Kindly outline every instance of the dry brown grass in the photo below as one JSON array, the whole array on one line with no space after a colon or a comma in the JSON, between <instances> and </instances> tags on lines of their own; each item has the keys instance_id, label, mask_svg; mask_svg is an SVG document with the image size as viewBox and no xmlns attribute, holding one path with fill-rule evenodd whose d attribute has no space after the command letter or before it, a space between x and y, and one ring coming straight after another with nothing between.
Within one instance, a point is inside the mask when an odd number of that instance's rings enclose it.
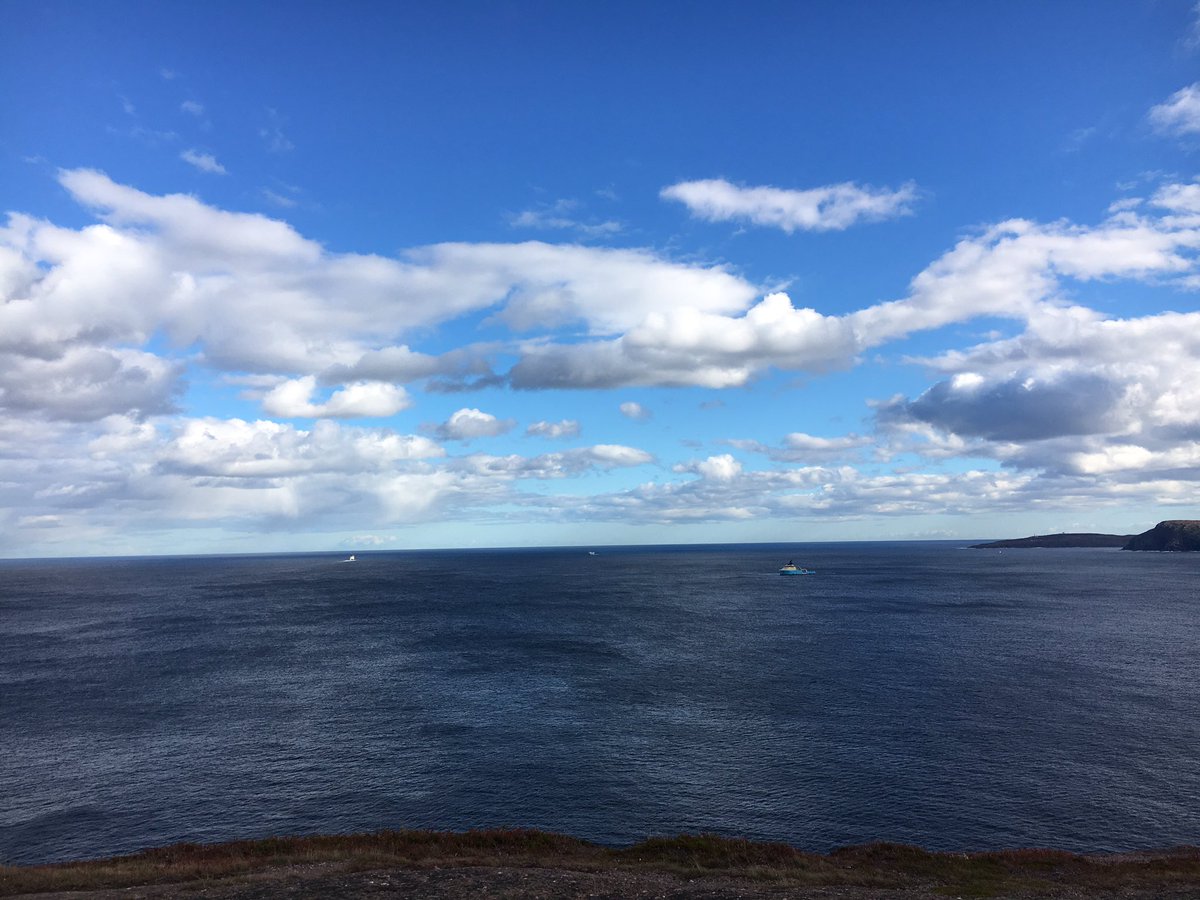
<instances>
[{"instance_id":1,"label":"dry brown grass","mask_svg":"<svg viewBox=\"0 0 1200 900\"><path fill-rule=\"evenodd\" d=\"M910 846L882 843L843 848L828 854L808 853L786 845L702 835L654 838L616 850L558 834L528 830L477 830L459 833L422 831L384 831L368 834L284 837L210 845L180 844L109 859L29 867L0 866L0 895L123 887L231 878L278 867L321 864L341 870L442 866L545 867L596 872L615 868L739 876L788 884L887 887L921 886L953 896L988 897L1022 892L1048 892L1067 884L1090 892L1179 890L1194 886L1200 896L1200 848L1189 847L1144 854L1085 856L1050 850L1021 850L966 854L936 853Z\"/></svg>"}]
</instances>

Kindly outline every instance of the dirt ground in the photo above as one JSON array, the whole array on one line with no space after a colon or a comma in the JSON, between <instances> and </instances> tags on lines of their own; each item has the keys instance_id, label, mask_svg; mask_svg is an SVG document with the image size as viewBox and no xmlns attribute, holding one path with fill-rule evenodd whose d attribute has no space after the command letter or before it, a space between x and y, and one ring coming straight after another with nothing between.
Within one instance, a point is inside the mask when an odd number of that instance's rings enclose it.
<instances>
[{"instance_id":1,"label":"dirt ground","mask_svg":"<svg viewBox=\"0 0 1200 900\"><path fill-rule=\"evenodd\" d=\"M943 887L887 889L854 886L808 887L746 878L712 875L684 876L666 872L623 869L597 871L528 867L480 867L392 868L351 873L331 864L305 866L285 866L235 878L126 888L22 895L39 900L243 900L347 900L351 898L429 898L433 900L513 900L527 898L531 900L625 900L630 897L663 900L739 900L747 898L795 898L803 900L940 900L959 896ZM967 897L1054 898L1110 898L1114 900L1192 900L1200 896L1200 884L1084 892L1070 885L1059 885L1049 890L1006 892L970 892Z\"/></svg>"}]
</instances>

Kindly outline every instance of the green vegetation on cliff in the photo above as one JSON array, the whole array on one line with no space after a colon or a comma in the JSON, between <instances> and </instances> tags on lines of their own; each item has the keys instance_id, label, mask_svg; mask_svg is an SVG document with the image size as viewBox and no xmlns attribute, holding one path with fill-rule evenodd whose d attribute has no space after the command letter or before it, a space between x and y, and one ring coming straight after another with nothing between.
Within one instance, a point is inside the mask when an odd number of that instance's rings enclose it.
<instances>
[{"instance_id":1,"label":"green vegetation on cliff","mask_svg":"<svg viewBox=\"0 0 1200 900\"><path fill-rule=\"evenodd\" d=\"M1123 549L1128 550L1167 551L1200 551L1200 520L1168 520L1159 523L1148 531L1130 538Z\"/></svg>"}]
</instances>

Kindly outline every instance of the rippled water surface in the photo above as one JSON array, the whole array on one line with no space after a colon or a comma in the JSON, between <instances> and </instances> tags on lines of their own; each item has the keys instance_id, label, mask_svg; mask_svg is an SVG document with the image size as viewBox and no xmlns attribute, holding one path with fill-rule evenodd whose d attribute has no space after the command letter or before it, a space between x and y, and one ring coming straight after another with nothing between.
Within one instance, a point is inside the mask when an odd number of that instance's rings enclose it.
<instances>
[{"instance_id":1,"label":"rippled water surface","mask_svg":"<svg viewBox=\"0 0 1200 900\"><path fill-rule=\"evenodd\" d=\"M353 564L328 555L0 563L0 863L103 856L171 842L396 827L527 826L620 844L652 835L700 830L786 841L812 850L879 839L955 849L1040 845L1094 851L1200 842L1200 554L1129 553L1112 550L973 551L946 544L817 544L680 548L364 554ZM819 574L781 579L776 568L792 556Z\"/></svg>"}]
</instances>

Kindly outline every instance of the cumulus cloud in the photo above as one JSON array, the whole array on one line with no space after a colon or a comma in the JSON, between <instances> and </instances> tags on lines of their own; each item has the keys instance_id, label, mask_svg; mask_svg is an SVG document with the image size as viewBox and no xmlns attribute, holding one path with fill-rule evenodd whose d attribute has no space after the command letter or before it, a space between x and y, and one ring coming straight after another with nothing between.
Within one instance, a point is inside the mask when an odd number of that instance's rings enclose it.
<instances>
[{"instance_id":1,"label":"cumulus cloud","mask_svg":"<svg viewBox=\"0 0 1200 900\"><path fill-rule=\"evenodd\" d=\"M1152 204L1178 213L1195 214L1200 214L1200 183L1194 181L1190 183L1179 183L1165 185L1158 189L1151 199Z\"/></svg>"},{"instance_id":2,"label":"cumulus cloud","mask_svg":"<svg viewBox=\"0 0 1200 900\"><path fill-rule=\"evenodd\" d=\"M1180 89L1164 102L1152 107L1148 115L1149 120L1156 130L1164 134L1179 136L1200 133L1200 81Z\"/></svg>"},{"instance_id":3,"label":"cumulus cloud","mask_svg":"<svg viewBox=\"0 0 1200 900\"><path fill-rule=\"evenodd\" d=\"M879 406L878 419L884 431L904 437L917 452L927 443L935 454L990 456L1011 466L1077 475L1123 472L1126 479L1146 478L1156 472L1175 478L1200 478L1200 470L1179 471L1190 454L1185 449L1200 437L1200 313L1165 313L1133 319L1110 319L1082 307L1046 308L1032 314L1024 332L1016 337L986 342L966 351L953 351L922 362L945 377L915 399L895 398Z\"/></svg>"},{"instance_id":4,"label":"cumulus cloud","mask_svg":"<svg viewBox=\"0 0 1200 900\"><path fill-rule=\"evenodd\" d=\"M85 527L96 528L92 536L154 527L154 523L241 523L241 527L292 529L318 518L325 527L352 530L364 519L389 524L416 523L481 512L499 504L538 506L543 501L536 495L523 495L516 486L523 480L558 479L654 462L649 452L623 445L601 444L533 457L477 455L448 460L443 446L426 437L349 426L323 419L306 428L267 420L185 418L152 424L121 416L79 426L0 420L0 500L4 509L17 510L30 524L55 524L67 540ZM7 451L36 441L54 450L55 458L46 462ZM0 516L0 526L17 520Z\"/></svg>"},{"instance_id":5,"label":"cumulus cloud","mask_svg":"<svg viewBox=\"0 0 1200 900\"><path fill-rule=\"evenodd\" d=\"M707 459L686 464L681 464L674 467L674 472L692 472L707 480L722 482L730 482L739 476L742 472L742 464L730 454L722 454L709 457Z\"/></svg>"},{"instance_id":6,"label":"cumulus cloud","mask_svg":"<svg viewBox=\"0 0 1200 900\"><path fill-rule=\"evenodd\" d=\"M721 179L709 179L676 183L661 190L662 198L683 202L695 216L713 222L739 220L762 226L779 228L790 234L797 230L814 231L843 230L861 221L877 221L910 214L917 195L916 185L909 183L895 189L865 187L849 182L802 190L789 190L772 187L742 187Z\"/></svg>"},{"instance_id":7,"label":"cumulus cloud","mask_svg":"<svg viewBox=\"0 0 1200 900\"><path fill-rule=\"evenodd\" d=\"M934 385L913 401L903 404L902 415L912 417L958 435L1000 441L1027 441L1074 435L1106 433L1116 426L1117 406L1121 399L1121 389L1104 377L1085 372L1071 372L1047 379L1026 373L996 381L974 374L963 374Z\"/></svg>"},{"instance_id":8,"label":"cumulus cloud","mask_svg":"<svg viewBox=\"0 0 1200 900\"><path fill-rule=\"evenodd\" d=\"M486 357L492 347L469 347L459 348L436 356L414 351L405 344L367 351L352 363L332 366L322 374L323 379L336 383L355 378L407 382L439 376L455 380L493 376L493 371Z\"/></svg>"},{"instance_id":9,"label":"cumulus cloud","mask_svg":"<svg viewBox=\"0 0 1200 900\"><path fill-rule=\"evenodd\" d=\"M580 433L580 423L576 420L564 419L558 422L539 421L527 426L526 435L555 439L577 437Z\"/></svg>"},{"instance_id":10,"label":"cumulus cloud","mask_svg":"<svg viewBox=\"0 0 1200 900\"><path fill-rule=\"evenodd\" d=\"M157 424L114 414L100 421L67 425L0 418L0 510L19 510L22 516L58 517L63 541L96 541L100 545L130 546L164 529L235 522L245 528L308 529L314 519L326 527L350 531L365 519L376 522L408 522L460 503L486 504L494 494L486 481L465 479L440 467L445 450L427 437L397 434L389 430L347 427L325 419L306 429L275 422L217 418L160 420ZM0 529L12 520L0 511Z\"/></svg>"},{"instance_id":11,"label":"cumulus cloud","mask_svg":"<svg viewBox=\"0 0 1200 900\"><path fill-rule=\"evenodd\" d=\"M520 331L542 331L579 323L595 334L617 333L636 326L648 314L686 306L706 312L737 312L754 298L757 288L718 266L693 266L667 261L649 252L527 242L519 244L442 244L410 251L403 259L330 253L282 222L260 215L222 211L185 195L153 196L119 184L91 169L62 172L61 181L78 201L97 212L105 224L73 232L18 217L10 227L14 250L37 275L30 300L52 319L59 304L73 306L62 316L80 330L100 327L138 341L148 331L162 329L177 345L201 345L208 363L235 370L306 375L332 367L382 362L363 357L400 345L396 337L471 313L491 310L495 321ZM87 304L73 304L88 283L98 285ZM104 301L108 286L124 295L120 304ZM65 277L68 270L78 270L79 279Z\"/></svg>"},{"instance_id":12,"label":"cumulus cloud","mask_svg":"<svg viewBox=\"0 0 1200 900\"><path fill-rule=\"evenodd\" d=\"M182 365L141 351L85 347L70 348L51 358L0 352L0 409L8 414L31 415L79 422L96 421L116 413L127 413L138 418L176 412L176 399L182 390Z\"/></svg>"},{"instance_id":13,"label":"cumulus cloud","mask_svg":"<svg viewBox=\"0 0 1200 900\"><path fill-rule=\"evenodd\" d=\"M410 254L413 259L445 277L451 273L462 286L488 287L487 306L507 298L495 319L518 331L544 330L583 322L592 333L614 333L633 327L648 314L686 306L713 312L732 312L741 309L758 293L755 287L718 266L691 266L665 261L646 251L596 248L528 242L520 244L443 244Z\"/></svg>"},{"instance_id":14,"label":"cumulus cloud","mask_svg":"<svg viewBox=\"0 0 1200 900\"><path fill-rule=\"evenodd\" d=\"M1200 312L1111 315L1082 306L1092 285L1123 281L1128 295L1166 289L1187 309L1197 280L1200 199L1195 181L1163 184L1094 225L1013 219L965 235L892 299L833 314L760 289L723 266L679 263L652 251L545 244L439 244L388 257L334 253L269 216L224 211L187 195L149 195L86 169L60 173L63 185L97 220L73 229L13 213L0 232L0 525L52 520L62 538L139 521L286 523L316 516L360 533L363 522L406 523L524 508L531 515L609 517L648 523L805 516L901 515L1063 503L1188 503L1200 471ZM875 434L821 437L796 430L773 445L738 439L731 446L767 457L764 471L728 453L663 468L655 484L593 497L519 490L521 479L549 480L652 463L646 451L605 444L536 456L447 456L439 443L505 433L516 423L465 407L424 438L351 427L331 419L392 415L409 405L403 383L450 391L503 382L529 389L685 385L718 388L746 384L769 369L818 372L854 365L865 354L911 335L984 317L1005 318L1004 331L973 346L910 361L931 373L927 388L875 404ZM268 416L318 420L310 425L178 417L189 369L251 388ZM493 340L423 353L415 342L455 318ZM935 469L942 460L973 458L968 474L909 471L915 453ZM867 446L878 447L877 467L900 459L891 475L866 475L853 465ZM577 436L566 420L531 424L528 435Z\"/></svg>"},{"instance_id":15,"label":"cumulus cloud","mask_svg":"<svg viewBox=\"0 0 1200 900\"><path fill-rule=\"evenodd\" d=\"M848 365L863 346L849 321L794 307L786 294L772 293L741 315L733 316L679 307L663 313L651 313L620 338L567 345L544 343L527 346L510 373L511 384L518 389L559 388L610 388L630 386L693 386L723 388L745 385L769 366L824 371Z\"/></svg>"},{"instance_id":16,"label":"cumulus cloud","mask_svg":"<svg viewBox=\"0 0 1200 900\"><path fill-rule=\"evenodd\" d=\"M312 403L312 397L317 387L315 376L306 376L301 378L284 381L269 391L262 400L263 409L269 414L282 417L337 418L388 417L411 406L411 400L403 387L381 382L355 382L335 392L324 403Z\"/></svg>"},{"instance_id":17,"label":"cumulus cloud","mask_svg":"<svg viewBox=\"0 0 1200 900\"><path fill-rule=\"evenodd\" d=\"M445 452L439 445L425 437L359 429L347 429L330 422L319 422L311 429L300 429L290 425L266 420L251 422L239 419L187 419L158 453L157 466L172 472L240 479L278 478L303 474L336 473L350 474L365 471L387 471L402 461L442 457Z\"/></svg>"},{"instance_id":18,"label":"cumulus cloud","mask_svg":"<svg viewBox=\"0 0 1200 900\"><path fill-rule=\"evenodd\" d=\"M747 470L726 454L679 466L678 471L695 476L674 481L647 483L633 489L581 498L563 508L573 517L666 524L805 518L838 520L970 513L985 505L991 512L1020 511L1035 499L1054 506L1053 491L1062 489L1063 484L1043 485L1035 474L974 469L953 473L909 473L901 475L866 475L854 467L807 466L755 471ZM1097 500L1105 492L1095 491Z\"/></svg>"},{"instance_id":19,"label":"cumulus cloud","mask_svg":"<svg viewBox=\"0 0 1200 900\"><path fill-rule=\"evenodd\" d=\"M649 419L652 414L647 408L637 402L627 401L620 404L619 410L622 415L630 419L637 421L644 421Z\"/></svg>"},{"instance_id":20,"label":"cumulus cloud","mask_svg":"<svg viewBox=\"0 0 1200 900\"><path fill-rule=\"evenodd\" d=\"M437 436L443 440L468 441L476 438L497 436L508 432L516 425L515 421L511 419L502 420L493 415L474 408L462 408L453 413L448 420L435 428Z\"/></svg>"},{"instance_id":21,"label":"cumulus cloud","mask_svg":"<svg viewBox=\"0 0 1200 900\"><path fill-rule=\"evenodd\" d=\"M576 476L592 469L606 470L644 465L653 462L654 457L646 451L623 445L603 444L529 457L517 455L498 456L479 454L464 457L458 465L478 475L506 479L555 479Z\"/></svg>"},{"instance_id":22,"label":"cumulus cloud","mask_svg":"<svg viewBox=\"0 0 1200 900\"><path fill-rule=\"evenodd\" d=\"M1163 185L1152 202L1176 215L1159 219L1123 210L1096 226L1010 220L966 238L915 277L907 296L836 316L797 306L781 291L756 299L758 289L719 266L680 265L644 251L543 244L443 244L412 251L399 259L329 252L282 222L260 215L224 212L183 195L150 196L86 169L61 173L66 188L105 221L75 232L17 216L0 234L0 282L9 300L0 310L0 341L54 353L73 340L140 342L158 330L179 346L199 346L207 364L234 371L319 377L321 384L432 379L445 391L499 383L490 348L462 348L435 356L419 352L396 338L465 315L487 311L494 322L533 335L517 347L517 362L506 375L516 388L608 388L638 385L726 387L746 384L768 368L820 372L850 366L865 351L917 332L988 315L1022 320L1043 305L1060 303L1067 284L1114 278L1163 281L1193 277L1199 229L1178 216L1194 208L1195 184ZM579 323L588 331L584 339L558 344L554 329Z\"/></svg>"},{"instance_id":23,"label":"cumulus cloud","mask_svg":"<svg viewBox=\"0 0 1200 900\"><path fill-rule=\"evenodd\" d=\"M1009 220L965 239L914 277L907 296L834 317L794 305L785 293L771 293L739 314L682 307L650 311L618 338L562 344L544 341L527 346L509 375L515 388L608 388L638 385L725 387L744 385L768 368L822 372L852 366L862 352L914 334L987 315L1021 321L1065 302L1069 286L1117 278L1190 287L1196 278L1196 250L1200 243L1200 223L1190 218L1141 216L1123 210L1096 226ZM1159 194L1175 203L1185 203L1185 186L1165 186Z\"/></svg>"},{"instance_id":24,"label":"cumulus cloud","mask_svg":"<svg viewBox=\"0 0 1200 900\"><path fill-rule=\"evenodd\" d=\"M872 436L852 434L836 437L820 437L801 432L793 432L784 436L780 446L771 446L755 440L745 439L730 439L728 443L741 449L763 454L776 461L789 462L813 462L845 458L874 443Z\"/></svg>"},{"instance_id":25,"label":"cumulus cloud","mask_svg":"<svg viewBox=\"0 0 1200 900\"><path fill-rule=\"evenodd\" d=\"M1025 319L1045 303L1058 301L1064 280L1084 282L1117 277L1144 279L1182 274L1194 267L1194 254L1200 235L1195 229L1181 229L1122 213L1094 228L1063 223L1044 225L1023 220L1011 220L986 229L980 237L965 239L914 278L907 299L874 305L847 317L864 346L872 346L919 331L984 315Z\"/></svg>"},{"instance_id":26,"label":"cumulus cloud","mask_svg":"<svg viewBox=\"0 0 1200 900\"><path fill-rule=\"evenodd\" d=\"M213 155L197 151L193 149L186 149L180 153L180 158L201 171L213 174L227 174L225 167L219 163Z\"/></svg>"}]
</instances>

